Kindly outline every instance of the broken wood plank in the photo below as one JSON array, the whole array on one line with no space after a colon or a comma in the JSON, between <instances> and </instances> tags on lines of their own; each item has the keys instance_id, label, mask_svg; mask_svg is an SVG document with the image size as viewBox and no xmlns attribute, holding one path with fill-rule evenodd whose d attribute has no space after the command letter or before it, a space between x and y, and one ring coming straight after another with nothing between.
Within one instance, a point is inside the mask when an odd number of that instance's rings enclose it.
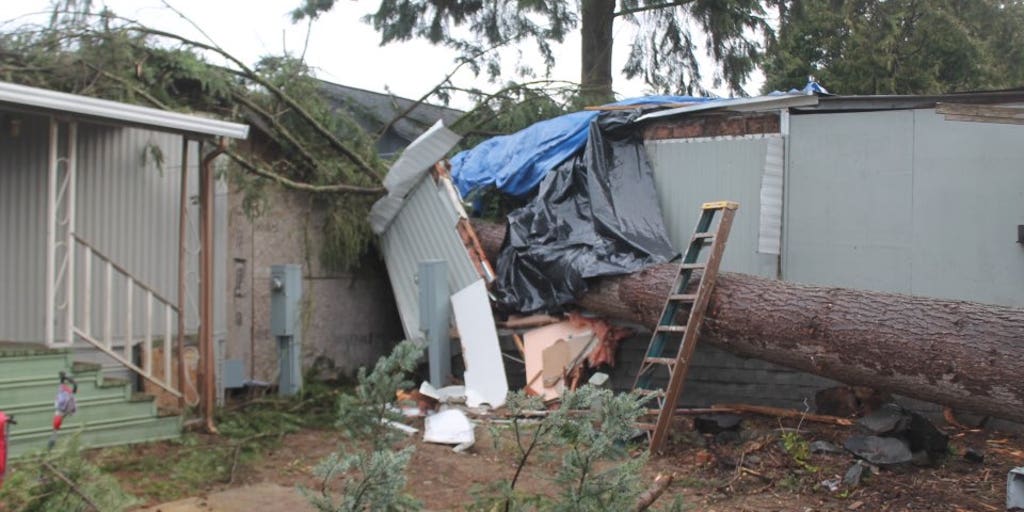
<instances>
[{"instance_id":1,"label":"broken wood plank","mask_svg":"<svg viewBox=\"0 0 1024 512\"><path fill-rule=\"evenodd\" d=\"M746 404L716 404L711 406L711 409L720 412L744 412L779 417L798 419L804 421L845 426L852 426L854 422L850 419L816 414L795 410L775 407Z\"/></svg>"}]
</instances>

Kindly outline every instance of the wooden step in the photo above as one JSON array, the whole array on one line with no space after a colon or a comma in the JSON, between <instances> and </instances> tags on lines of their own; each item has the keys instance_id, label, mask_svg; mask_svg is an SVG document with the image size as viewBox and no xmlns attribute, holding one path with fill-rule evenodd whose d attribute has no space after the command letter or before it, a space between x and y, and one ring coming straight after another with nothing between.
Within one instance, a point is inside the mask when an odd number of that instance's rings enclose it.
<instances>
[{"instance_id":1,"label":"wooden step","mask_svg":"<svg viewBox=\"0 0 1024 512\"><path fill-rule=\"evenodd\" d=\"M660 325L656 327L656 331L661 332L685 332L686 328L686 325Z\"/></svg>"},{"instance_id":2,"label":"wooden step","mask_svg":"<svg viewBox=\"0 0 1024 512\"><path fill-rule=\"evenodd\" d=\"M680 270L700 270L706 268L706 263L684 263L680 265Z\"/></svg>"},{"instance_id":3,"label":"wooden step","mask_svg":"<svg viewBox=\"0 0 1024 512\"><path fill-rule=\"evenodd\" d=\"M677 364L677 360L675 358L665 357L645 357L644 362L654 364L673 365Z\"/></svg>"},{"instance_id":4,"label":"wooden step","mask_svg":"<svg viewBox=\"0 0 1024 512\"><path fill-rule=\"evenodd\" d=\"M673 294L668 296L669 300L683 302L695 302L697 298L697 294Z\"/></svg>"}]
</instances>

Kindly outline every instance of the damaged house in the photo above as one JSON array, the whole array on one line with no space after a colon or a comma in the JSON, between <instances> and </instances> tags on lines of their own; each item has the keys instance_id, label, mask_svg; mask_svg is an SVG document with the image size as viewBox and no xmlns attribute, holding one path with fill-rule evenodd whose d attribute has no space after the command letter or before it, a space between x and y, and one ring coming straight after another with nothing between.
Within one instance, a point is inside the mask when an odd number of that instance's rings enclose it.
<instances>
[{"instance_id":1,"label":"damaged house","mask_svg":"<svg viewBox=\"0 0 1024 512\"><path fill-rule=\"evenodd\" d=\"M858 366L856 372L842 366L843 354L805 352L807 345L776 346L775 324L762 325L763 336L750 333L734 351L756 356L744 358L707 343L697 344L680 404L690 406L737 402L783 406L802 410L813 406L815 392L837 384L829 375L848 381L873 381L891 391L917 389L916 396L946 405L967 403L973 386L985 378L970 370L973 361L956 357L1002 352L1015 337L1005 330L988 340L977 328L989 318L1016 318L1024 297L1017 284L1024 275L1020 202L1024 179L1020 171L1020 90L931 96L851 97L794 94L711 101L683 98L659 101L662 108L639 110L621 125L607 127L613 140L606 145L580 134L592 122L618 124L588 111L560 127L544 121L516 135L489 141L452 159L451 178L464 197L472 198L480 186L510 187L513 194L529 195L539 188L543 208L510 214L508 231L477 224L481 247L492 256L496 279L490 294L501 302L510 295L500 280L511 270L516 287L536 277L521 289L544 299L568 291L576 300L506 309L497 320L511 388L531 387L539 377L555 385L579 382L579 377L524 371L515 358L537 361L533 339L567 342L561 356L545 351L539 358L574 363L598 351L590 336L626 327L636 334L617 343L610 372L612 387L631 389L657 318L652 303L592 299L588 294L607 282L620 287L631 279L596 276L655 275L668 259L654 236L626 248L604 236L611 225L633 230L624 240L636 242L652 223L634 223L636 210L655 204L671 254L685 251L704 202L728 199L739 203L721 266L731 291L758 292L759 288L737 286L739 274L809 295L806 338L842 343L848 334L812 309L857 305L856 298L879 306L860 319L854 309L840 311L848 321L865 323L857 334L866 346L888 347L898 338L899 358L922 363L912 371L936 370L913 380L891 372L894 353ZM596 244L576 246L563 213L585 211L609 252L593 264L622 263L618 270L592 276L554 260L495 257L523 234L556 226L551 237L530 240L531 250L561 244L563 252L589 253ZM640 142L635 161L649 161L650 197L615 194L649 178L643 172L624 175L595 172L548 179L548 173L573 155L587 167L598 152L618 167L631 150L607 149L630 137ZM883 328L918 310L900 311L904 300L913 308L952 311L961 316L894 337ZM534 330L536 317L503 317L506 313L560 312L569 308L583 314ZM988 358L992 381L1012 387L1014 358ZM750 318L785 308L761 295L741 297L751 308ZM564 202L569 190L585 182L590 194L586 201ZM993 411L1003 399L1021 400L1020 388L993 393ZM401 283L389 264L393 287L417 290L414 274ZM612 218L598 210L599 202L621 201ZM392 249L407 251L424 242L408 236ZM551 286L553 275L579 278L577 285ZM883 299L900 294L888 320ZM721 325L712 324L708 334L721 343ZM605 323L595 327L594 313L605 313ZM454 230L456 213L440 228ZM940 343L969 343L977 337L976 348ZM558 145L571 145L571 151L550 151ZM449 296L461 290L450 282ZM439 251L423 257L444 259ZM448 203L462 207L458 196Z\"/></svg>"}]
</instances>

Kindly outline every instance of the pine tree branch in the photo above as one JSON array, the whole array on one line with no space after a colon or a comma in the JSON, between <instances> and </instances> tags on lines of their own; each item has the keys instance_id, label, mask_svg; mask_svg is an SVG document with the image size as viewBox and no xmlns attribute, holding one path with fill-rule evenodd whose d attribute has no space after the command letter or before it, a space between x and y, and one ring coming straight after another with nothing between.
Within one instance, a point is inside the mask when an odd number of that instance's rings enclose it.
<instances>
[{"instance_id":1,"label":"pine tree branch","mask_svg":"<svg viewBox=\"0 0 1024 512\"><path fill-rule=\"evenodd\" d=\"M285 93L279 88L258 75L257 73L231 54L217 47L165 31L140 26L127 28L134 31L175 40L199 49L215 52L236 65L245 77L265 88L281 101L290 107L334 148L355 164L358 170L380 184L381 178L374 168L357 154L356 152L341 141L292 98Z\"/></svg>"},{"instance_id":2,"label":"pine tree branch","mask_svg":"<svg viewBox=\"0 0 1024 512\"><path fill-rule=\"evenodd\" d=\"M271 124L272 128L298 151L310 166L315 169L319 169L319 162L298 140L289 130L275 119L272 114L241 94L233 93L235 100L251 110Z\"/></svg>"},{"instance_id":3,"label":"pine tree branch","mask_svg":"<svg viewBox=\"0 0 1024 512\"><path fill-rule=\"evenodd\" d=\"M613 17L625 16L648 11L657 10L670 7L676 7L686 5L694 2L696 0L679 0L658 4L649 4L629 9L623 9L614 13Z\"/></svg>"},{"instance_id":4,"label":"pine tree branch","mask_svg":"<svg viewBox=\"0 0 1024 512\"><path fill-rule=\"evenodd\" d=\"M231 150L226 150L225 154L248 171L254 174L271 180L287 188L310 192L316 192L320 193L327 192L340 193L338 192L373 195L384 195L387 191L382 187L364 187L344 184L324 185L315 185L301 182L297 182L275 173L268 170L262 169L239 154Z\"/></svg>"}]
</instances>

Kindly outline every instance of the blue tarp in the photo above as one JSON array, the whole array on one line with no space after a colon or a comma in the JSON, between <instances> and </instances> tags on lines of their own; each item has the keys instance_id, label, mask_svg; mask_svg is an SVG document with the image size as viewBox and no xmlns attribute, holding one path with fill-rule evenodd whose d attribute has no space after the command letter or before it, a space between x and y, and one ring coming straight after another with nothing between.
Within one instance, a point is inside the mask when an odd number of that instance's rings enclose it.
<instances>
[{"instance_id":1,"label":"blue tarp","mask_svg":"<svg viewBox=\"0 0 1024 512\"><path fill-rule=\"evenodd\" d=\"M589 124L598 116L598 111L582 111L539 122L515 133L488 139L471 149L460 152L451 159L453 180L462 195L466 197L472 192L493 186L510 195L523 196L535 188L552 169L581 150L586 144ZM624 100L610 105L651 105L702 102L718 98L702 98L687 96L647 96Z\"/></svg>"}]
</instances>

